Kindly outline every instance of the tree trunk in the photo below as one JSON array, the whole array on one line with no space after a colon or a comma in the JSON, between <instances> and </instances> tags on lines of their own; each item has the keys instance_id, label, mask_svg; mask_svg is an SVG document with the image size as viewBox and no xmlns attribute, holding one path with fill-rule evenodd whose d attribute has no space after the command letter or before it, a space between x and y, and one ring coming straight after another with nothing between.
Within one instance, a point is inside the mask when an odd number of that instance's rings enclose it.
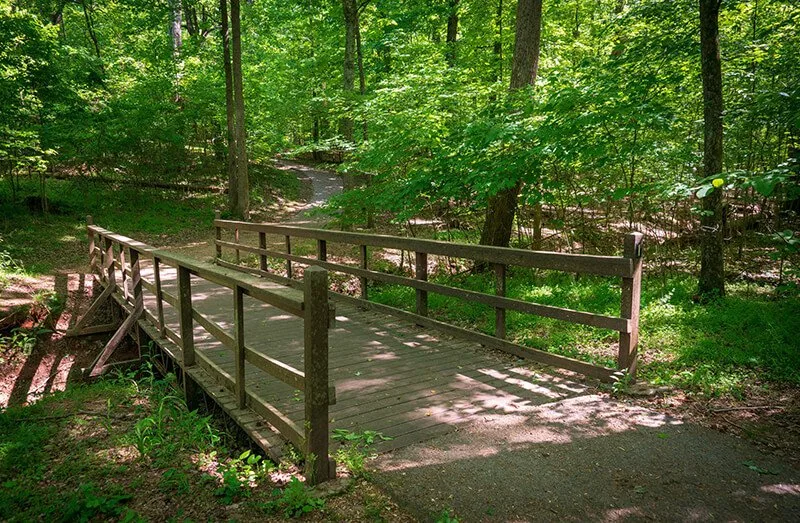
<instances>
[{"instance_id":1,"label":"tree trunk","mask_svg":"<svg viewBox=\"0 0 800 523\"><path fill-rule=\"evenodd\" d=\"M227 169L229 189L229 207L232 213L239 208L237 185L237 152L235 134L235 114L233 94L233 83L231 63L230 42L229 37L227 0L220 0L221 34L223 53L223 63L225 79L226 116L227 130L226 136L227 146Z\"/></svg>"},{"instance_id":2,"label":"tree trunk","mask_svg":"<svg viewBox=\"0 0 800 523\"><path fill-rule=\"evenodd\" d=\"M450 0L449 2L450 12L447 23L446 46L446 60L449 67L454 67L457 56L457 41L459 17L458 14L458 7L460 0Z\"/></svg>"},{"instance_id":3,"label":"tree trunk","mask_svg":"<svg viewBox=\"0 0 800 523\"><path fill-rule=\"evenodd\" d=\"M497 65L497 71L495 81L502 82L503 76L503 47L502 43L503 23L503 0L498 0L496 10L495 22L496 28L496 38L493 45L493 53L494 53Z\"/></svg>"},{"instance_id":4,"label":"tree trunk","mask_svg":"<svg viewBox=\"0 0 800 523\"><path fill-rule=\"evenodd\" d=\"M366 92L366 81L363 61L363 57L360 28L360 15L356 27L356 39L357 59L359 79L359 92L362 98ZM362 122L362 134L363 132L362 141L368 141L368 124L365 117Z\"/></svg>"},{"instance_id":5,"label":"tree trunk","mask_svg":"<svg viewBox=\"0 0 800 523\"><path fill-rule=\"evenodd\" d=\"M703 177L719 176L723 169L723 109L722 82L718 19L720 0L700 0L700 21L701 57L704 111L704 154ZM702 200L703 214L701 218L701 268L698 287L698 292L702 298L724 295L723 211L723 196L721 188L714 190Z\"/></svg>"},{"instance_id":6,"label":"tree trunk","mask_svg":"<svg viewBox=\"0 0 800 523\"><path fill-rule=\"evenodd\" d=\"M345 140L352 142L354 133L354 124L353 119L350 115L350 99L354 90L355 81L356 53L356 37L358 29L358 8L356 0L342 0L345 25L345 46L343 76L343 88L346 100L346 108L347 114L340 119L340 132Z\"/></svg>"},{"instance_id":7,"label":"tree trunk","mask_svg":"<svg viewBox=\"0 0 800 523\"><path fill-rule=\"evenodd\" d=\"M181 0L170 0L169 4L171 13L169 32L172 44L172 49L175 71L174 100L176 104L181 104L180 84L182 73L181 55L182 41L182 5Z\"/></svg>"},{"instance_id":8,"label":"tree trunk","mask_svg":"<svg viewBox=\"0 0 800 523\"><path fill-rule=\"evenodd\" d=\"M240 0L231 0L231 24L233 93L235 113L235 129L237 180L236 187L238 194L237 206L233 211L234 215L243 219L247 219L249 210L249 189L248 166L246 147L245 110L243 91L243 81L241 57Z\"/></svg>"},{"instance_id":9,"label":"tree trunk","mask_svg":"<svg viewBox=\"0 0 800 523\"><path fill-rule=\"evenodd\" d=\"M515 36L515 41L510 88L514 90L534 84L538 69L541 31L542 9L542 0L518 0ZM481 245L508 246L510 239L522 180L517 180L510 188L504 189L488 199L487 211L480 239Z\"/></svg>"}]
</instances>

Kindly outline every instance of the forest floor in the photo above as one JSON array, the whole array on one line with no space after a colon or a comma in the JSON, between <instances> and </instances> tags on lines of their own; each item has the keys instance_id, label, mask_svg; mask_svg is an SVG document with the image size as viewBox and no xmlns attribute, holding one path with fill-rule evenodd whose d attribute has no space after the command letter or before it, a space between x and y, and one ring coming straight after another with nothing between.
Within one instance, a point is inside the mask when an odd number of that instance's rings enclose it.
<instances>
[{"instance_id":1,"label":"forest floor","mask_svg":"<svg viewBox=\"0 0 800 523\"><path fill-rule=\"evenodd\" d=\"M313 518L348 520L446 520L452 516L465 520L572 520L721 519L742 520L797 519L800 515L800 389L790 381L762 380L747 370L731 388L687 389L674 382L661 386L621 387L504 418L505 424L494 418L427 443L390 453L368 463L372 481L391 495L401 509L370 483L360 481L343 496L329 501L326 510ZM158 408L143 411L147 416L121 421L117 431L115 417L132 414L123 408L102 419L79 414L98 405L55 395L56 412L74 415L44 422L48 437L72 437L76 425L95 435L89 438L94 454L108 453L109 441L119 442L114 452L124 455L107 476L90 477L99 490L81 490L77 483L67 485L71 499L53 498L79 507L98 503L112 513L121 507L134 507L137 515L159 519L141 504L126 497L130 490L170 502L183 489L185 473L192 492L200 492L205 512L173 513L177 516L209 519L258 519L269 515L263 505L274 501L271 489L284 483L267 479L248 496L237 497L232 510L214 493L220 486L199 468L170 472L178 462L160 463L142 485L116 479L120 473L145 473L154 458L131 451L138 421L153 416ZM28 353L16 353L0 364L0 401L15 406L0 416L0 430L8 443L0 445L0 474L7 499L22 503L22 492L37 485L57 485L51 468L69 461L72 451L86 451L81 435L61 453L50 447L51 459L40 456L27 465L24 481L6 475L20 465L9 458L26 445L16 419L45 415L46 400L22 407L67 386L70 369L77 370L103 346L99 339L88 339L78 346L61 338L57 322L69 321L64 310L53 325L41 325L40 343ZM29 304L44 310L63 310L65 296L77 298L86 264L81 220L33 218L30 228L0 235L26 263L26 271L0 270L1 306L28 295ZM149 206L146 214L102 203L101 195L65 183L62 188L78 192L95 216L96 223L203 259L213 256L213 234L207 225L215 207L224 206L221 195L185 195L177 205L168 196L149 198L124 191L119 200ZM286 177L310 177L317 191L307 202L298 202L290 187L284 194L268 193L253 219L319 225L312 208L340 190L339 179L327 172L284 161L278 168ZM153 400L123 391L118 403L147 403ZM239 470L244 466L232 455L216 461L221 466ZM99 485L107 480L121 488L101 494ZM197 448L182 453L181 462L198 455Z\"/></svg>"}]
</instances>

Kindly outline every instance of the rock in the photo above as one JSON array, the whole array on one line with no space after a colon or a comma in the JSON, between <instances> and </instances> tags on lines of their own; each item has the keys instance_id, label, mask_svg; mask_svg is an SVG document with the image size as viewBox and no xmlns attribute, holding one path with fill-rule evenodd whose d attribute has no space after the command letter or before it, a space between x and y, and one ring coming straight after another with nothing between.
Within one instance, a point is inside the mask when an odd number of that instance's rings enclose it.
<instances>
[{"instance_id":1,"label":"rock","mask_svg":"<svg viewBox=\"0 0 800 523\"><path fill-rule=\"evenodd\" d=\"M312 490L315 495L320 498L326 498L344 493L350 486L353 480L349 477L338 477L315 486Z\"/></svg>"}]
</instances>

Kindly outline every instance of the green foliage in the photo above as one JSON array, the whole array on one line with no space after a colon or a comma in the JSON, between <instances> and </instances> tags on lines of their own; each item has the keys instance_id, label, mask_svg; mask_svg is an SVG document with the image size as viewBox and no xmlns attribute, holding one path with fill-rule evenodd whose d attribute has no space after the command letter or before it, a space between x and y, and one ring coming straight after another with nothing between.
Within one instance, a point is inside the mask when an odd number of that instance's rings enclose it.
<instances>
[{"instance_id":1,"label":"green foliage","mask_svg":"<svg viewBox=\"0 0 800 523\"><path fill-rule=\"evenodd\" d=\"M222 477L221 485L215 492L223 504L227 505L232 503L237 499L250 496L250 488L258 479L262 478L271 471L271 465L263 461L261 456L254 454L247 450L234 459L229 460L220 470Z\"/></svg>"},{"instance_id":2,"label":"green foliage","mask_svg":"<svg viewBox=\"0 0 800 523\"><path fill-rule=\"evenodd\" d=\"M68 522L73 521L88 522L98 517L107 517L120 518L124 521L135 521L135 514L131 514L124 504L134 496L126 493L107 495L99 491L92 482L80 485L77 491L69 498L60 521Z\"/></svg>"},{"instance_id":3,"label":"green foliage","mask_svg":"<svg viewBox=\"0 0 800 523\"><path fill-rule=\"evenodd\" d=\"M459 523L459 520L452 510L446 509L439 514L436 520L436 523Z\"/></svg>"},{"instance_id":4,"label":"green foliage","mask_svg":"<svg viewBox=\"0 0 800 523\"><path fill-rule=\"evenodd\" d=\"M344 465L350 472L353 476L363 476L365 472L365 462L370 457L371 451L370 447L379 441L387 441L393 439L378 432L369 430L361 432L354 432L344 429L334 429L331 436L333 440L339 442L340 446L336 452L336 461Z\"/></svg>"},{"instance_id":5,"label":"green foliage","mask_svg":"<svg viewBox=\"0 0 800 523\"><path fill-rule=\"evenodd\" d=\"M292 477L289 483L282 489L275 489L272 494L274 499L263 506L264 510L268 513L275 513L280 512L287 518L298 518L313 511L322 509L325 504L324 499L315 497L308 487L302 482L295 477Z\"/></svg>"}]
</instances>

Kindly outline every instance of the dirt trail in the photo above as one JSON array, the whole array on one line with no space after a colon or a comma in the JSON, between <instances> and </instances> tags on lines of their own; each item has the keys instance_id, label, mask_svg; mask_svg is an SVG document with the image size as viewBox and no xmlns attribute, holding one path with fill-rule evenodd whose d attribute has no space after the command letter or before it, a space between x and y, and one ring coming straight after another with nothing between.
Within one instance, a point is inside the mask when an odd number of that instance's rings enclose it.
<instances>
[{"instance_id":1,"label":"dirt trail","mask_svg":"<svg viewBox=\"0 0 800 523\"><path fill-rule=\"evenodd\" d=\"M313 194L306 204L298 208L298 214L284 221L288 223L309 225L324 223L324 219L314 216L314 210L324 204L333 196L342 192L343 184L341 177L333 172L319 169L306 165L285 160L278 160L275 165L278 169L291 171L301 178L310 178L313 190Z\"/></svg>"}]
</instances>

